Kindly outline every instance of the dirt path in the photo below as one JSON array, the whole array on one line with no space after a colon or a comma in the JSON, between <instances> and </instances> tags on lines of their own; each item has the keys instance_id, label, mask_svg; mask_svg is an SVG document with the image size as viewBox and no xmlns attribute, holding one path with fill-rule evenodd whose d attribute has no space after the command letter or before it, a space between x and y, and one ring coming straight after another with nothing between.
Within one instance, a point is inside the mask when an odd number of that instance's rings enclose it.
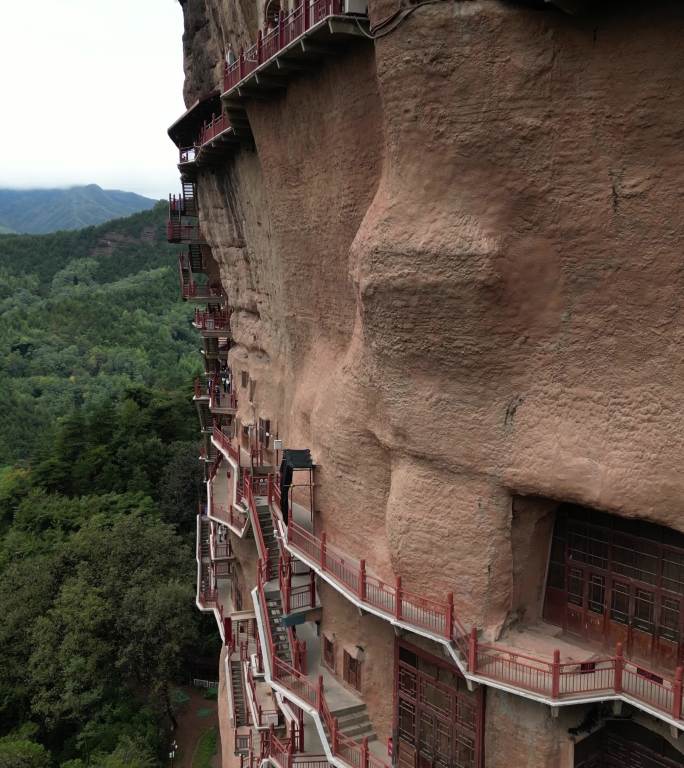
<instances>
[{"instance_id":1,"label":"dirt path","mask_svg":"<svg viewBox=\"0 0 684 768\"><path fill-rule=\"evenodd\" d=\"M214 726L218 728L218 711L217 702L205 699L201 690L185 687L181 688L190 698L177 717L178 725L175 736L178 747L174 768L192 768L192 760L194 752L200 737L204 732ZM215 768L220 768L220 757L218 762L214 761ZM218 755L220 756L220 743L218 749Z\"/></svg>"}]
</instances>

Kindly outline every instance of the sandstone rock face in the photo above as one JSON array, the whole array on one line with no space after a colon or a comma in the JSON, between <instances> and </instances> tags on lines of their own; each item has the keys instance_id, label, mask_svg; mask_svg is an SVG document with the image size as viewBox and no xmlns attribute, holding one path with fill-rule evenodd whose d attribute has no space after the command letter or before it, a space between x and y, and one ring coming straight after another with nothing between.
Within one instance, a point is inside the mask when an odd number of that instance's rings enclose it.
<instances>
[{"instance_id":1,"label":"sandstone rock face","mask_svg":"<svg viewBox=\"0 0 684 768\"><path fill-rule=\"evenodd\" d=\"M419 7L392 35L354 47L289 84L285 95L247 107L256 147L199 176L202 222L235 312L233 365L256 381L254 407L241 397L240 418L270 417L288 446L310 447L319 466L317 508L328 535L390 581L400 573L407 587L437 596L452 589L464 620L500 627L512 600L511 491L573 501L682 528L682 393L681 242L682 114L684 12L677 3L633 3L628 10L587 13L576 18L484 0ZM249 4L191 0L186 4L187 101L218 82L220 48L225 37L236 47L255 33L255 9Z\"/></svg>"},{"instance_id":2,"label":"sandstone rock face","mask_svg":"<svg viewBox=\"0 0 684 768\"><path fill-rule=\"evenodd\" d=\"M683 530L684 389L681 244L684 231L681 185L684 174L684 7L678 2L636 2L572 16L496 0L474 0L417 7L391 35L355 44L290 83L282 95L247 105L255 145L198 177L201 220L233 309L231 366L250 375L254 397L238 389L240 421L268 418L287 447L310 447L316 463L316 523L330 539L390 583L400 574L405 588L440 598L452 590L460 617L497 637L510 620L539 603L551 520L544 502L512 503L513 496L572 501L629 517L639 517ZM255 37L261 9L246 1L187 0L185 42L188 103L220 83L222 41L231 40L235 50ZM487 765L572 766L547 709L491 691L487 703ZM329 621L343 636L366 631L337 603ZM383 733L390 719L380 696L368 704ZM369 10L374 23L395 9L387 0L374 0ZM524 720L527 728L509 755L506 735ZM376 653L392 642L379 630Z\"/></svg>"}]
</instances>

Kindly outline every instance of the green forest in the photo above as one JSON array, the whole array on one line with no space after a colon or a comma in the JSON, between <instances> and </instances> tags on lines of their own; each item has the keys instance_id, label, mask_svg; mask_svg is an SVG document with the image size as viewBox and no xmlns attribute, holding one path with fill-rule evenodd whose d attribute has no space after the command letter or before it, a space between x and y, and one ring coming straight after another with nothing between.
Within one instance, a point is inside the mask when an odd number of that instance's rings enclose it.
<instances>
[{"instance_id":1,"label":"green forest","mask_svg":"<svg viewBox=\"0 0 684 768\"><path fill-rule=\"evenodd\" d=\"M165 209L161 204L152 210L96 227L41 236L0 235L0 644L0 768L109 768L165 765L176 711L175 686L187 681L194 658L218 653L209 619L195 610L194 526L201 481L191 385L198 366L197 341L190 325L191 310L178 299L176 250L164 242Z\"/></svg>"}]
</instances>

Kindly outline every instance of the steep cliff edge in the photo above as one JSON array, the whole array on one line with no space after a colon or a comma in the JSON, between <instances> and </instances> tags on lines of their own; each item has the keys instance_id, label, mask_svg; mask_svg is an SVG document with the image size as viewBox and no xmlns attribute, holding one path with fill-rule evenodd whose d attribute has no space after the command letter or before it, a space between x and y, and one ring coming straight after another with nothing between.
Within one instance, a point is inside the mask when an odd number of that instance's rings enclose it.
<instances>
[{"instance_id":1,"label":"steep cliff edge","mask_svg":"<svg viewBox=\"0 0 684 768\"><path fill-rule=\"evenodd\" d=\"M315 71L290 82L281 96L247 105L254 146L198 176L201 222L233 308L231 366L256 382L253 399L239 398L242 423L266 416L289 446L310 447L317 463L317 506L329 536L390 581L400 572L407 588L434 595L453 590L462 617L496 632L513 606L512 492L579 502L684 529L679 512L682 482L681 300L684 278L680 265L681 216L683 48L684 13L677 3L631 3L628 10L588 11L576 17L490 0L425 5L415 10L393 33L374 41L362 39ZM248 2L186 1L186 102L218 85L225 39L236 49L254 37L261 8ZM389 9L370 5L375 20Z\"/></svg>"}]
</instances>

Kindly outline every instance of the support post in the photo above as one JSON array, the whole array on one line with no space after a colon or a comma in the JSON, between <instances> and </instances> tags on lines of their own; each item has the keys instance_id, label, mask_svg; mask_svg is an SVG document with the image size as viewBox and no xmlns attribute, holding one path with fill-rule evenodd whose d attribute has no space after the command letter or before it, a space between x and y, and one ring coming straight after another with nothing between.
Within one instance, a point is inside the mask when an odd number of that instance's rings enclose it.
<instances>
[{"instance_id":1,"label":"support post","mask_svg":"<svg viewBox=\"0 0 684 768\"><path fill-rule=\"evenodd\" d=\"M245 62L244 51L242 47L240 49L238 68L239 74L239 80L242 80L244 78L245 66Z\"/></svg>"},{"instance_id":2,"label":"support post","mask_svg":"<svg viewBox=\"0 0 684 768\"><path fill-rule=\"evenodd\" d=\"M310 573L310 603L312 608L315 608L316 604L316 592L315 575L315 571L311 570Z\"/></svg>"},{"instance_id":3,"label":"support post","mask_svg":"<svg viewBox=\"0 0 684 768\"><path fill-rule=\"evenodd\" d=\"M368 741L367 737L363 737L361 744L361 768L368 768Z\"/></svg>"},{"instance_id":4,"label":"support post","mask_svg":"<svg viewBox=\"0 0 684 768\"><path fill-rule=\"evenodd\" d=\"M476 673L477 667L477 629L473 626L470 633L469 638L468 667L468 671L472 674Z\"/></svg>"},{"instance_id":5,"label":"support post","mask_svg":"<svg viewBox=\"0 0 684 768\"><path fill-rule=\"evenodd\" d=\"M560 689L560 653L559 649L555 649L553 653L552 672L552 690L551 695L553 699L557 699L559 697Z\"/></svg>"},{"instance_id":6,"label":"support post","mask_svg":"<svg viewBox=\"0 0 684 768\"><path fill-rule=\"evenodd\" d=\"M317 710L321 712L324 691L323 680L323 676L319 675L318 681L317 694Z\"/></svg>"},{"instance_id":7,"label":"support post","mask_svg":"<svg viewBox=\"0 0 684 768\"><path fill-rule=\"evenodd\" d=\"M303 27L305 32L309 28L310 24L310 13L309 0L302 0L303 10Z\"/></svg>"},{"instance_id":8,"label":"support post","mask_svg":"<svg viewBox=\"0 0 684 768\"><path fill-rule=\"evenodd\" d=\"M445 620L445 635L447 639L451 640L453 636L454 599L453 592L449 592L447 595L447 604Z\"/></svg>"},{"instance_id":9,"label":"support post","mask_svg":"<svg viewBox=\"0 0 684 768\"><path fill-rule=\"evenodd\" d=\"M263 40L262 31L263 30L259 29L257 35L257 64L261 64L263 61Z\"/></svg>"},{"instance_id":10,"label":"support post","mask_svg":"<svg viewBox=\"0 0 684 768\"><path fill-rule=\"evenodd\" d=\"M673 719L677 720L681 720L682 712L682 693L684 669L681 665L676 668L673 690Z\"/></svg>"},{"instance_id":11,"label":"support post","mask_svg":"<svg viewBox=\"0 0 684 768\"><path fill-rule=\"evenodd\" d=\"M402 619L402 585L401 576L396 576L395 597L395 615L397 619Z\"/></svg>"},{"instance_id":12,"label":"support post","mask_svg":"<svg viewBox=\"0 0 684 768\"><path fill-rule=\"evenodd\" d=\"M282 8L279 13L278 22L278 50L281 50L284 46L284 13Z\"/></svg>"},{"instance_id":13,"label":"support post","mask_svg":"<svg viewBox=\"0 0 684 768\"><path fill-rule=\"evenodd\" d=\"M326 534L324 531L321 535L320 555L321 563L321 567L324 572L326 568Z\"/></svg>"},{"instance_id":14,"label":"support post","mask_svg":"<svg viewBox=\"0 0 684 768\"><path fill-rule=\"evenodd\" d=\"M618 642L616 646L615 661L614 685L615 693L622 693L623 687L623 676L624 662L623 647L621 642Z\"/></svg>"},{"instance_id":15,"label":"support post","mask_svg":"<svg viewBox=\"0 0 684 768\"><path fill-rule=\"evenodd\" d=\"M339 730L338 719L334 717L332 727L332 751L335 755L338 751L338 734Z\"/></svg>"},{"instance_id":16,"label":"support post","mask_svg":"<svg viewBox=\"0 0 684 768\"><path fill-rule=\"evenodd\" d=\"M366 601L367 584L366 583L366 563L365 559L360 560L359 589L359 597L362 602Z\"/></svg>"},{"instance_id":17,"label":"support post","mask_svg":"<svg viewBox=\"0 0 684 768\"><path fill-rule=\"evenodd\" d=\"M303 710L298 707L297 710L298 725L299 743L299 751L303 753L305 749L304 732Z\"/></svg>"}]
</instances>

